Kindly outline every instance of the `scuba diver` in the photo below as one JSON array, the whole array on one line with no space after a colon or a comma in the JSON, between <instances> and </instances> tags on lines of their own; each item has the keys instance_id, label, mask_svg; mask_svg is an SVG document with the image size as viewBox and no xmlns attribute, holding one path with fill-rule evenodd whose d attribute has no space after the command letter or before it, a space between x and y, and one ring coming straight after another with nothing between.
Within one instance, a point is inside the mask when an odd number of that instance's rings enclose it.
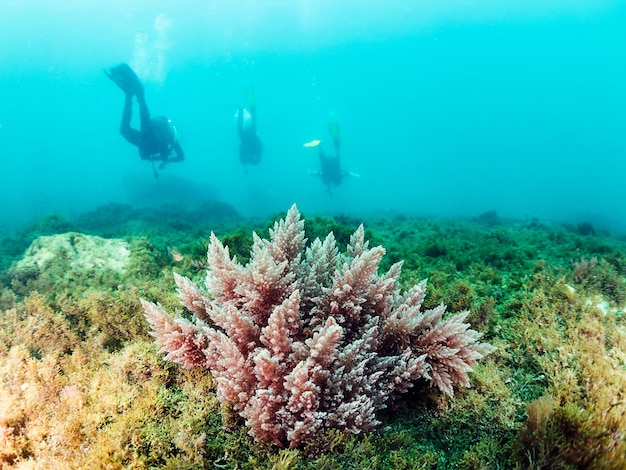
<instances>
[{"instance_id":1,"label":"scuba diver","mask_svg":"<svg viewBox=\"0 0 626 470\"><path fill-rule=\"evenodd\" d=\"M247 102L248 104L247 108L240 106L235 115L237 123L237 132L240 140L239 155L240 160L243 165L251 165L260 163L263 149L263 146L257 134L257 116L256 99L254 89L250 87L246 91Z\"/></svg>"},{"instance_id":2,"label":"scuba diver","mask_svg":"<svg viewBox=\"0 0 626 470\"><path fill-rule=\"evenodd\" d=\"M163 169L168 163L184 161L184 153L178 139L178 132L170 120L163 116L159 116L151 119L144 95L144 88L136 74L128 64L122 63L103 72L125 93L125 101L120 128L121 135L130 143L137 146L142 160L148 160L152 162L155 179L159 176L154 166L155 162L160 161L159 169ZM141 130L131 128L130 124L132 115L133 96L135 96L139 105Z\"/></svg>"},{"instance_id":3,"label":"scuba diver","mask_svg":"<svg viewBox=\"0 0 626 470\"><path fill-rule=\"evenodd\" d=\"M332 194L332 186L338 187L346 176L358 176L358 175L341 169L340 158L341 143L340 138L339 125L335 120L328 123L328 131L332 138L335 151L334 155L327 155L322 146L320 140L314 140L304 144L304 147L317 147L320 166L320 171L310 172L310 174L321 177L322 181L326 186L328 194Z\"/></svg>"}]
</instances>

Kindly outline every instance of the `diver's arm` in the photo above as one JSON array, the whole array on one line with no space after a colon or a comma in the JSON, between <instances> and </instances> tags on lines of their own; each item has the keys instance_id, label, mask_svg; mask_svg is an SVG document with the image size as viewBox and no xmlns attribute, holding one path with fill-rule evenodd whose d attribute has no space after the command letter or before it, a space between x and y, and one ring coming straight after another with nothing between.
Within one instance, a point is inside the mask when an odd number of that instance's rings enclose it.
<instances>
[{"instance_id":1,"label":"diver's arm","mask_svg":"<svg viewBox=\"0 0 626 470\"><path fill-rule=\"evenodd\" d=\"M172 157L167 159L168 163L175 162L179 162L184 160L185 156L184 157L184 152L179 142L178 141L173 144L173 149L175 156Z\"/></svg>"},{"instance_id":2,"label":"diver's arm","mask_svg":"<svg viewBox=\"0 0 626 470\"><path fill-rule=\"evenodd\" d=\"M120 134L131 144L139 146L141 142L141 133L137 130L130 127L130 124L132 116L132 94L126 94L125 102L120 127Z\"/></svg>"},{"instance_id":3,"label":"diver's arm","mask_svg":"<svg viewBox=\"0 0 626 470\"><path fill-rule=\"evenodd\" d=\"M171 157L171 151L167 156L161 157L161 162L158 168L161 169L165 168L167 164L175 162L179 162L184 160L184 153L181 146L179 142L175 142L171 150L173 151L175 156Z\"/></svg>"},{"instance_id":4,"label":"diver's arm","mask_svg":"<svg viewBox=\"0 0 626 470\"><path fill-rule=\"evenodd\" d=\"M321 145L318 145L318 154L319 160L321 165L323 165L326 159L326 156L324 151Z\"/></svg>"}]
</instances>

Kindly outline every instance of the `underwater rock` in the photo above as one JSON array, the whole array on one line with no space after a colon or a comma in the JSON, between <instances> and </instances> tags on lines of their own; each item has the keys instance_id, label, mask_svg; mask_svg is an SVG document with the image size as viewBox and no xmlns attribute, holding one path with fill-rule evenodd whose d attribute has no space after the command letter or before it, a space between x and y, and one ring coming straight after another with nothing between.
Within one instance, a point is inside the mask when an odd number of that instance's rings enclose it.
<instances>
[{"instance_id":1,"label":"underwater rock","mask_svg":"<svg viewBox=\"0 0 626 470\"><path fill-rule=\"evenodd\" d=\"M114 239L107 239L73 232L49 236L42 236L35 239L25 253L24 257L14 265L12 271L27 271L36 270L40 272L50 270L61 271L83 271L109 269L119 273L124 272L130 260L130 252L128 243L122 240Z\"/></svg>"}]
</instances>

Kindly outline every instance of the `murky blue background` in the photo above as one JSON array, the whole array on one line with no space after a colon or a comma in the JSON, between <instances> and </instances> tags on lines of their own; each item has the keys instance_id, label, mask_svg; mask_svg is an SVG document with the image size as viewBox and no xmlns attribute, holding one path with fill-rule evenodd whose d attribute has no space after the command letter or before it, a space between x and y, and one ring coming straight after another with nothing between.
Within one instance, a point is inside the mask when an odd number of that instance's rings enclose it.
<instances>
[{"instance_id":1,"label":"murky blue background","mask_svg":"<svg viewBox=\"0 0 626 470\"><path fill-rule=\"evenodd\" d=\"M500 216L589 223L626 231L626 2L596 0L520 1L333 1L329 0L223 1L87 1L0 0L0 228L8 228L54 212L71 218L108 202L141 205L220 198L245 215L274 213L296 202L302 212L334 213L399 212L437 216L474 215L494 209ZM155 180L151 167L118 133L124 94L102 73L102 68L128 61L146 83L146 97L152 114L171 117L183 135L186 162L169 165ZM318 169L316 152L301 145L312 139L328 140L326 122L336 118L341 125L344 167L361 177L348 179L329 196L320 180L307 172ZM256 88L260 135L266 148L262 163L245 173L238 159L234 112L249 84Z\"/></svg>"}]
</instances>

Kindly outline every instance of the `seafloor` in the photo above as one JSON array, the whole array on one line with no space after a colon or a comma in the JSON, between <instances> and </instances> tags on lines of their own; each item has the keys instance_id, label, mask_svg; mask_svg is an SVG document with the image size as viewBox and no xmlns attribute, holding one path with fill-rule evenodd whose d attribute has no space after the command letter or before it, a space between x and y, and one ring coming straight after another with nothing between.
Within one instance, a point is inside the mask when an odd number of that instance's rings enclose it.
<instances>
[{"instance_id":1,"label":"seafloor","mask_svg":"<svg viewBox=\"0 0 626 470\"><path fill-rule=\"evenodd\" d=\"M364 222L369 243L386 247L382 269L404 259L401 283L405 287L427 277L426 309L445 302L450 313L470 309L468 320L497 350L474 367L470 389L457 389L451 399L418 382L399 405L380 416L382 424L376 433L354 436L331 431L298 448L285 451L254 442L239 419L218 402L210 375L203 370L186 370L163 359L148 332L139 298L158 301L170 311L181 310L172 276L175 271L202 283L208 237L212 230L245 263L250 250L252 229L265 238L274 219L246 220L224 203L207 203L192 210L176 206L139 210L119 205L106 206L72 220L51 216L3 236L0 246L0 468L119 469L123 468L316 469L626 469L626 237L599 230L589 223L569 225L532 220L506 220L491 212L460 220L409 217L404 215L359 217L348 216L322 217L304 213L308 240L333 232L342 247L359 224Z\"/></svg>"}]
</instances>

